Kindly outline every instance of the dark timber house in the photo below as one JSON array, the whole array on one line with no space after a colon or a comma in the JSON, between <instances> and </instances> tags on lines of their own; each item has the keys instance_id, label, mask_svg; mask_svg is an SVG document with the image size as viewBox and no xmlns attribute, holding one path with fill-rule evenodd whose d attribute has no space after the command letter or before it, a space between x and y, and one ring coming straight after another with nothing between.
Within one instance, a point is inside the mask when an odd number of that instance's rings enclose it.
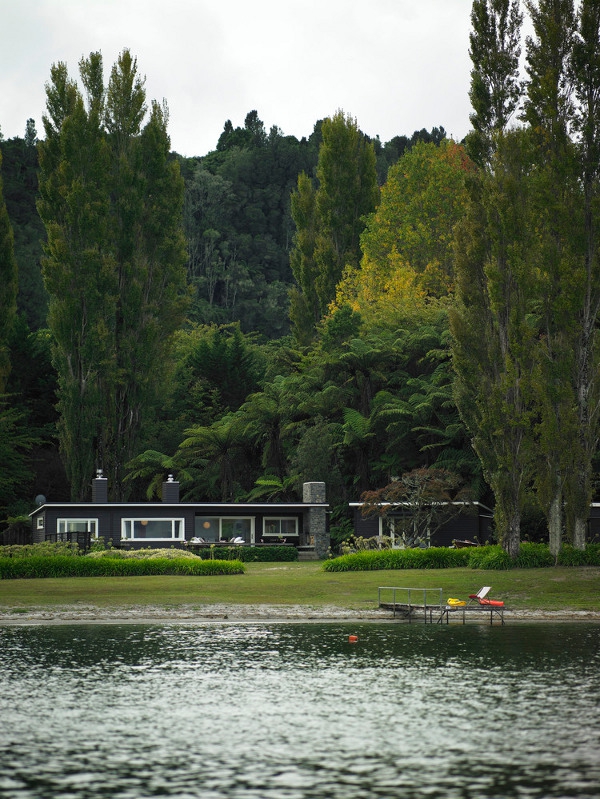
<instances>
[{"instance_id":1,"label":"dark timber house","mask_svg":"<svg viewBox=\"0 0 600 799\"><path fill-rule=\"evenodd\" d=\"M162 502L108 502L107 480L99 473L92 483L92 501L85 503L44 503L31 513L34 543L61 540L85 543L101 537L106 543L131 548L154 547L158 548L171 547L181 548L193 540L201 539L208 544L237 538L248 545L283 542L294 545L302 551L313 552L318 559L326 557L329 544L326 516L327 508L324 483L310 482L303 485L303 503L187 503L179 501L179 483L171 476L162 484Z\"/></svg>"},{"instance_id":2,"label":"dark timber house","mask_svg":"<svg viewBox=\"0 0 600 799\"><path fill-rule=\"evenodd\" d=\"M491 538L493 510L478 502L469 503L463 502L452 503L455 509L451 516L440 524L439 529L432 531L426 529L414 530L414 538L423 542L428 546L451 546L454 540L469 540L480 544L487 543ZM366 538L390 536L393 543L401 543L398 531L403 528L410 527L413 512L409 503L392 503L385 516L362 516L363 502L349 503L354 512L354 536Z\"/></svg>"}]
</instances>

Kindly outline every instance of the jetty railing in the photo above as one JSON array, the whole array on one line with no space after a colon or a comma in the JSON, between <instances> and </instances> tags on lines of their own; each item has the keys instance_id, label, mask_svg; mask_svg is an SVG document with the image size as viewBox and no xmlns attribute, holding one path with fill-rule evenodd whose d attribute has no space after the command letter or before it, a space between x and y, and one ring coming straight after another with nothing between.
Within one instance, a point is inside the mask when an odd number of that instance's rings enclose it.
<instances>
[{"instance_id":1,"label":"jetty railing","mask_svg":"<svg viewBox=\"0 0 600 799\"><path fill-rule=\"evenodd\" d=\"M433 612L439 613L438 619L442 615L444 606L442 597L443 593L443 588L430 588L396 587L385 586L378 588L378 607L391 606L395 619L397 610L408 616L409 623L415 611L422 611L427 624L427 617L429 612L430 622L433 623ZM434 594L437 598L428 600L428 595ZM387 592L391 592L391 597Z\"/></svg>"}]
</instances>

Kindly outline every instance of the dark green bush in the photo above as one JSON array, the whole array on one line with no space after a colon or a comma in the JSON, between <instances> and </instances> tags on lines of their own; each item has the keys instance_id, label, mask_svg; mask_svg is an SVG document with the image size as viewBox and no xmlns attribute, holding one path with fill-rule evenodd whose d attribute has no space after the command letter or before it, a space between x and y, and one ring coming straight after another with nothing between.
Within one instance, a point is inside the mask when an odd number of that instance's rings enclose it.
<instances>
[{"instance_id":1,"label":"dark green bush","mask_svg":"<svg viewBox=\"0 0 600 799\"><path fill-rule=\"evenodd\" d=\"M554 559L550 552L547 544L537 543L531 543L525 542L520 545L519 554L514 565L518 568L539 568L554 566Z\"/></svg>"},{"instance_id":2,"label":"dark green bush","mask_svg":"<svg viewBox=\"0 0 600 799\"><path fill-rule=\"evenodd\" d=\"M379 550L367 550L342 556L325 562L323 566L326 571L350 571L396 569L434 569L463 567L467 565L469 550L438 547L433 547L428 549L414 548L399 550L395 549Z\"/></svg>"},{"instance_id":3,"label":"dark green bush","mask_svg":"<svg viewBox=\"0 0 600 799\"><path fill-rule=\"evenodd\" d=\"M513 568L541 568L553 566L554 560L547 545L523 542L517 559L514 563L500 545L493 545L460 549L434 547L427 549L381 550L367 550L335 558L324 563L323 568L327 571L352 571L390 569L427 569L467 567L472 569L491 570L507 570ZM600 566L600 544L589 544L584 551L575 550L570 546L564 546L559 553L558 565L567 566Z\"/></svg>"},{"instance_id":4,"label":"dark green bush","mask_svg":"<svg viewBox=\"0 0 600 799\"><path fill-rule=\"evenodd\" d=\"M574 549L571 545L564 545L559 552L557 563L562 566L600 566L600 544L588 544L584 551Z\"/></svg>"},{"instance_id":5,"label":"dark green bush","mask_svg":"<svg viewBox=\"0 0 600 799\"><path fill-rule=\"evenodd\" d=\"M489 545L491 546L476 547L468 549L469 555L468 564L469 568L487 570L507 570L514 566L510 558L500 545Z\"/></svg>"},{"instance_id":6,"label":"dark green bush","mask_svg":"<svg viewBox=\"0 0 600 799\"><path fill-rule=\"evenodd\" d=\"M295 547L291 546L269 545L271 546L240 546L205 548L199 549L197 553L204 561L216 557L226 560L234 559L243 562L267 562L298 561L298 551Z\"/></svg>"},{"instance_id":7,"label":"dark green bush","mask_svg":"<svg viewBox=\"0 0 600 799\"><path fill-rule=\"evenodd\" d=\"M0 579L112 576L177 575L202 576L211 575L243 574L244 565L238 560L225 561L221 560L204 561L200 559L140 559L96 558L78 558L62 556L33 556L26 558L0 557Z\"/></svg>"}]
</instances>

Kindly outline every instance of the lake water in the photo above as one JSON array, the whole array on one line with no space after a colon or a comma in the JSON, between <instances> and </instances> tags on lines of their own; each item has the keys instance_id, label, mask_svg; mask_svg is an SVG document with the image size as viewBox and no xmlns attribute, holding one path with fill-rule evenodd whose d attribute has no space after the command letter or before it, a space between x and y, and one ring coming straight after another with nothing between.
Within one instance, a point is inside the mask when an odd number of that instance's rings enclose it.
<instances>
[{"instance_id":1,"label":"lake water","mask_svg":"<svg viewBox=\"0 0 600 799\"><path fill-rule=\"evenodd\" d=\"M0 627L0 798L5 799L144 799L157 796L184 799L360 799L383 798L497 799L600 796L600 625L576 624L505 625L307 624L155 625L80 625ZM358 643L349 643L348 634L357 634Z\"/></svg>"}]
</instances>

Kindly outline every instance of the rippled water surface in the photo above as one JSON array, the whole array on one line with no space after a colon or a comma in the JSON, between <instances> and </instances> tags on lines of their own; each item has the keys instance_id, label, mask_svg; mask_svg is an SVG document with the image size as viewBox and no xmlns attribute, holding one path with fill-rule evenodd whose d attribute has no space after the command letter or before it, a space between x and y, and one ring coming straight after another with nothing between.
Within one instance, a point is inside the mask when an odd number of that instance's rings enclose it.
<instances>
[{"instance_id":1,"label":"rippled water surface","mask_svg":"<svg viewBox=\"0 0 600 799\"><path fill-rule=\"evenodd\" d=\"M150 625L26 626L0 628L0 798L5 799L145 799L150 797L292 799L437 798L600 797L600 625L443 626L388 624L217 624L205 626ZM358 635L358 644L347 641L350 633Z\"/></svg>"}]
</instances>

